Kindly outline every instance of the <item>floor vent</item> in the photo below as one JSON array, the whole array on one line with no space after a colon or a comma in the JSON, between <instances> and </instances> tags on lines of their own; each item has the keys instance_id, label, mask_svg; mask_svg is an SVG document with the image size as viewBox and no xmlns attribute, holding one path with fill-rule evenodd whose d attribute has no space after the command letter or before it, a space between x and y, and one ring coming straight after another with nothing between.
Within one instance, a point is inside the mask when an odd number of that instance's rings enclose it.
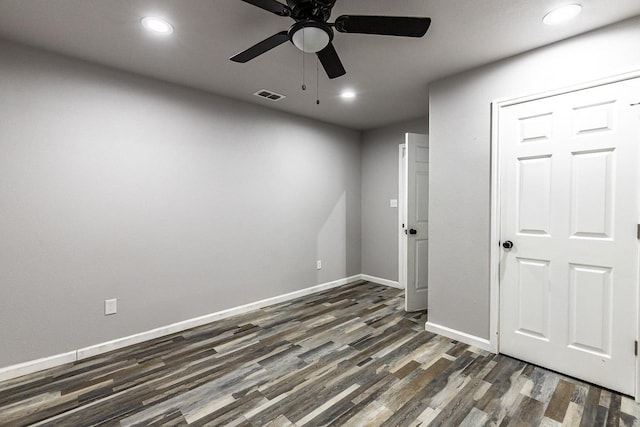
<instances>
[{"instance_id":1,"label":"floor vent","mask_svg":"<svg viewBox=\"0 0 640 427\"><path fill-rule=\"evenodd\" d=\"M287 96L280 94L264 89L262 89L254 93L255 96L261 97L275 102L285 98Z\"/></svg>"}]
</instances>

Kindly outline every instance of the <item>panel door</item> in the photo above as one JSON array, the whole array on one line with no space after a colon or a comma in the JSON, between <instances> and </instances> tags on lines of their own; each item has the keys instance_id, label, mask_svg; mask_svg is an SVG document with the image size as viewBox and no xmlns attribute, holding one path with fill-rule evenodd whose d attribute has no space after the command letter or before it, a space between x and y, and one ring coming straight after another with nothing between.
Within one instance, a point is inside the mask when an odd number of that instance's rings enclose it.
<instances>
[{"instance_id":1,"label":"panel door","mask_svg":"<svg viewBox=\"0 0 640 427\"><path fill-rule=\"evenodd\" d=\"M499 131L501 208L500 323L500 352L631 395L635 394L635 363L634 346L637 335L638 271L638 245L636 229L638 218L638 145L640 141L639 108L630 106L640 98L640 78L503 107L499 114ZM506 240L514 243L511 249L504 248Z\"/></svg>"},{"instance_id":2,"label":"panel door","mask_svg":"<svg viewBox=\"0 0 640 427\"><path fill-rule=\"evenodd\" d=\"M405 231L406 257L406 271L400 276L406 279L405 296L405 311L411 311L427 310L428 297L427 273L428 257L428 206L429 184L429 154L428 137L424 135L407 133L405 141L405 152L406 190L407 194Z\"/></svg>"}]
</instances>

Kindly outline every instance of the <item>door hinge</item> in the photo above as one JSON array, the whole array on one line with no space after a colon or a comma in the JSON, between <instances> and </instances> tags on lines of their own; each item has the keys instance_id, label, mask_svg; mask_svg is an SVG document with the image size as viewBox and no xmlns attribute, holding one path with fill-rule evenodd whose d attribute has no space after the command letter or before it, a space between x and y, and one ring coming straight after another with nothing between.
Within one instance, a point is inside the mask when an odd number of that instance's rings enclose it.
<instances>
[{"instance_id":1,"label":"door hinge","mask_svg":"<svg viewBox=\"0 0 640 427\"><path fill-rule=\"evenodd\" d=\"M635 344L635 356L638 356L638 342L636 339Z\"/></svg>"},{"instance_id":2,"label":"door hinge","mask_svg":"<svg viewBox=\"0 0 640 427\"><path fill-rule=\"evenodd\" d=\"M638 224L637 227L637 238L640 239L640 224Z\"/></svg>"}]
</instances>

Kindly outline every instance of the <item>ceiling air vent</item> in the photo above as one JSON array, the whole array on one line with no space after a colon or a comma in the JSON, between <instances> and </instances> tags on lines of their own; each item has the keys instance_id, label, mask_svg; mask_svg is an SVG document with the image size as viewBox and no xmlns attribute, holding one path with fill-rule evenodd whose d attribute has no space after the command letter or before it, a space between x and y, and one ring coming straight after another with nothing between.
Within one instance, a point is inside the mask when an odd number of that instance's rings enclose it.
<instances>
[{"instance_id":1,"label":"ceiling air vent","mask_svg":"<svg viewBox=\"0 0 640 427\"><path fill-rule=\"evenodd\" d=\"M280 94L264 89L262 89L254 93L254 95L263 98L273 101L278 101L287 97L286 96L281 94Z\"/></svg>"}]
</instances>

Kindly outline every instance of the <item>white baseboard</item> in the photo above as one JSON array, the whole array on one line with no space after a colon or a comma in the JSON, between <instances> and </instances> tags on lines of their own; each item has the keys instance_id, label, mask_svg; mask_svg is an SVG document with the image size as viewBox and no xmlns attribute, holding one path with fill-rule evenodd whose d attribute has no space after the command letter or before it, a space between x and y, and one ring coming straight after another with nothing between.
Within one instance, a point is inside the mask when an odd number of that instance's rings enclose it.
<instances>
[{"instance_id":1,"label":"white baseboard","mask_svg":"<svg viewBox=\"0 0 640 427\"><path fill-rule=\"evenodd\" d=\"M47 357L5 367L0 368L0 381L3 381L15 378L24 375L51 368L75 361L76 359L76 351L69 352Z\"/></svg>"},{"instance_id":2,"label":"white baseboard","mask_svg":"<svg viewBox=\"0 0 640 427\"><path fill-rule=\"evenodd\" d=\"M394 281L364 274L361 274L360 276L362 280L366 280L367 281L392 287L400 289L404 289L399 285L398 281Z\"/></svg>"},{"instance_id":3,"label":"white baseboard","mask_svg":"<svg viewBox=\"0 0 640 427\"><path fill-rule=\"evenodd\" d=\"M426 322L425 327L426 331L438 334L479 348L487 351L494 352L494 351L489 340L450 328L429 322Z\"/></svg>"},{"instance_id":4,"label":"white baseboard","mask_svg":"<svg viewBox=\"0 0 640 427\"><path fill-rule=\"evenodd\" d=\"M360 274L349 277L317 285L311 287L251 303L168 325L140 333L83 348L69 352L5 367L0 368L0 381L7 380L46 369L77 361L139 343L207 324L219 320L290 300L309 295L357 281L362 279Z\"/></svg>"}]
</instances>

